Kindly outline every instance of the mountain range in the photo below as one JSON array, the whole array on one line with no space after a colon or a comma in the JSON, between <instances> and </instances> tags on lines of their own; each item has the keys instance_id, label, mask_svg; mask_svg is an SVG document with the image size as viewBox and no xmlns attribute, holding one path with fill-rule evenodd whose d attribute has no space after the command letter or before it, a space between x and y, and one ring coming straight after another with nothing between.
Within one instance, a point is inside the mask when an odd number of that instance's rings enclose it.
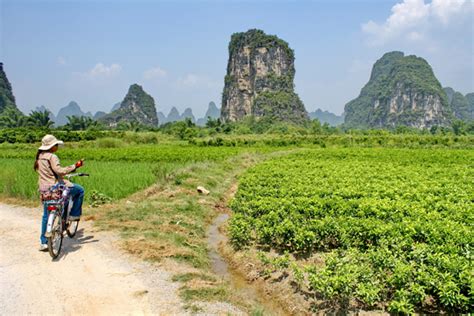
<instances>
[{"instance_id":1,"label":"mountain range","mask_svg":"<svg viewBox=\"0 0 474 316\"><path fill-rule=\"evenodd\" d=\"M50 119L55 122L55 126L60 126L65 125L68 121L66 116L84 116L93 118L95 120L103 121L104 118L111 113L120 109L122 102L118 102L111 107L110 113L107 113L103 111L99 111L94 114L90 112L84 112L78 103L72 100L69 104L63 107L59 110L57 115L54 115L48 108L43 105L36 107L34 111L41 111L39 112L48 111L50 114ZM191 108L186 108L182 115L175 106L174 106L166 116L163 112L157 112L158 124L161 125L171 122L179 121L183 121L187 118L190 118L192 122L199 126L205 126L208 117L215 119L220 118L220 110L212 100L208 106L208 108L204 117L196 119Z\"/></svg>"}]
</instances>

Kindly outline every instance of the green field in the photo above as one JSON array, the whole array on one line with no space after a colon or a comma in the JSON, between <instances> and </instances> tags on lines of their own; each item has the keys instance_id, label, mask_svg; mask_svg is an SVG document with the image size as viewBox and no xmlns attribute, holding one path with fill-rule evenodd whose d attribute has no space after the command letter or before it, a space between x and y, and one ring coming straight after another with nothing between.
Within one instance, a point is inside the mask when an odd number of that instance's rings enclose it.
<instances>
[{"instance_id":1,"label":"green field","mask_svg":"<svg viewBox=\"0 0 474 316\"><path fill-rule=\"evenodd\" d=\"M474 178L472 137L422 137L418 135L394 136L325 136L300 139L250 135L246 136L200 139L189 143L177 140L151 144L142 144L109 138L68 144L57 152L64 166L84 157L87 161L81 171L90 173L92 177L76 179L86 188L86 204L93 204L101 194L105 201L119 202L102 209L85 211L99 227L119 231L124 239L123 248L145 259L155 261L171 258L199 269L206 275L210 273L205 229L217 212L215 206L221 204L237 180L240 188L230 205L234 213L229 225L229 237L236 250L258 250L259 257L265 266L287 272L304 292L316 310L326 303L335 308L362 310L382 310L396 313L429 312L468 312L474 309L474 284L472 248L474 241ZM37 145L27 144L0 144L0 197L37 201L37 176L32 168ZM203 289L192 280L184 282L183 288L199 293ZM203 185L212 191L206 198L196 193L197 185ZM215 289L221 289L222 283L214 281ZM409 148L401 148L405 142Z\"/></svg>"},{"instance_id":2,"label":"green field","mask_svg":"<svg viewBox=\"0 0 474 316\"><path fill-rule=\"evenodd\" d=\"M186 164L205 161L221 161L244 151L240 148L230 147L223 148L211 147L201 147L190 145L177 144L155 145L131 145L115 148L104 148L96 147L91 143L72 144L60 149L57 153L63 165L71 164L81 158L85 158L85 166L79 171L90 173L90 178L75 178L74 181L83 185L90 192L95 191L114 199L120 199L149 186L161 177L172 176L174 171ZM3 144L0 148L0 195L11 197L34 200L38 198L37 187L37 175L32 168L36 151L36 146L23 144L19 145ZM90 195L86 193L86 201L90 201ZM251 149L255 151L259 149Z\"/></svg>"},{"instance_id":3,"label":"green field","mask_svg":"<svg viewBox=\"0 0 474 316\"><path fill-rule=\"evenodd\" d=\"M276 266L293 267L293 273L319 298L347 307L386 309L391 312L410 313L414 311L444 310L450 312L472 312L474 305L474 284L472 247L474 243L474 167L474 152L469 150L431 149L356 149L332 148L306 151L267 161L252 168L241 178L238 192L232 204L235 214L230 225L230 237L237 248L250 246L268 250L275 249L278 253L288 253L274 260ZM319 264L298 264L298 258L316 257L323 258Z\"/></svg>"}]
</instances>

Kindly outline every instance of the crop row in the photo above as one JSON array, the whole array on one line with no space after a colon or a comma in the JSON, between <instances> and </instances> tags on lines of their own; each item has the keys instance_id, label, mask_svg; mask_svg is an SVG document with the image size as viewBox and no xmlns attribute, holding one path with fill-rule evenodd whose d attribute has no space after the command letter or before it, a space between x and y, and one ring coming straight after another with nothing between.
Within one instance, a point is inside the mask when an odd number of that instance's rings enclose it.
<instances>
[{"instance_id":1,"label":"crop row","mask_svg":"<svg viewBox=\"0 0 474 316\"><path fill-rule=\"evenodd\" d=\"M242 179L232 206L235 213L230 225L231 240L237 248L256 245L307 256L322 252L325 264L311 266L306 269L309 286L317 295L340 304L354 301L363 306L385 308L392 312L412 312L416 310L441 310L455 312L466 312L474 308L474 284L472 247L474 243L474 203L473 170L474 152L466 150L441 150L363 149L351 148L310 150L265 162L249 170Z\"/></svg>"}]
</instances>

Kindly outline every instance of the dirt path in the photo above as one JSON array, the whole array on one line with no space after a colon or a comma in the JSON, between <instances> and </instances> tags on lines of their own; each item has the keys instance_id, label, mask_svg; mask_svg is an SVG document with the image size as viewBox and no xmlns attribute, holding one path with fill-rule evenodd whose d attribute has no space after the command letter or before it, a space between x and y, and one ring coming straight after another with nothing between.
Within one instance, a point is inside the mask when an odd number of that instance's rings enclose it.
<instances>
[{"instance_id":1,"label":"dirt path","mask_svg":"<svg viewBox=\"0 0 474 316\"><path fill-rule=\"evenodd\" d=\"M81 222L75 239L64 238L63 254L54 262L47 252L38 252L41 214L39 210L0 204L0 315L37 314L74 314L97 315L186 314L182 303L177 294L179 284L171 282L169 273L157 267L136 260L116 249L116 238L110 234L95 231L88 222Z\"/></svg>"}]
</instances>

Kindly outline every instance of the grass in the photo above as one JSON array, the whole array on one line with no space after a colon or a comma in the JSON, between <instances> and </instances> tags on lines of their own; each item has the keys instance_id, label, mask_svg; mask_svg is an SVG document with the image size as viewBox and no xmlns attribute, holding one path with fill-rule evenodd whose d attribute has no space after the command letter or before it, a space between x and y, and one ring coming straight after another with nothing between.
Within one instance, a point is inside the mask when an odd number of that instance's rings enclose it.
<instances>
[{"instance_id":1,"label":"grass","mask_svg":"<svg viewBox=\"0 0 474 316\"><path fill-rule=\"evenodd\" d=\"M57 152L63 165L70 165L80 158L86 158L84 167L79 170L91 174L89 178L76 178L72 180L86 187L86 203L92 203L90 192L96 191L114 200L118 200L144 189L163 179L173 178L177 185L181 184L189 175L185 172L175 172L185 166L196 162L211 161L221 161L245 151L256 151L260 149L227 148L187 146L179 142L154 145L130 145L119 139L101 139L94 143L72 143ZM0 197L5 198L16 198L34 201L38 198L37 189L37 176L32 167L36 151L36 145L20 144L0 144Z\"/></svg>"},{"instance_id":2,"label":"grass","mask_svg":"<svg viewBox=\"0 0 474 316\"><path fill-rule=\"evenodd\" d=\"M224 196L236 179L237 175L262 157L254 154L243 154L224 161L193 163L175 171L173 175L159 179L152 187L129 198L131 202L127 204L118 204L105 208L103 212L96 214L97 224L104 228L119 231L124 238L124 246L128 251L148 260L159 261L165 258L172 258L180 262L184 262L195 268L209 269L209 262L206 235L206 228L215 215L214 207ZM196 187L200 185L205 186L211 193L207 196L198 194Z\"/></svg>"},{"instance_id":3,"label":"grass","mask_svg":"<svg viewBox=\"0 0 474 316\"><path fill-rule=\"evenodd\" d=\"M79 171L89 173L91 177L76 177L73 181L82 185L90 192L95 190L114 199L120 199L145 188L154 183L157 177L155 171L157 166L152 163L144 162L139 162L131 164L115 161L93 161L88 163ZM32 161L24 159L0 159L1 168L0 169L0 195L7 197L13 197L32 200L38 199L37 186L38 177L32 168ZM90 201L89 199L90 195L86 194L86 202ZM64 165L71 162L65 161Z\"/></svg>"}]
</instances>

